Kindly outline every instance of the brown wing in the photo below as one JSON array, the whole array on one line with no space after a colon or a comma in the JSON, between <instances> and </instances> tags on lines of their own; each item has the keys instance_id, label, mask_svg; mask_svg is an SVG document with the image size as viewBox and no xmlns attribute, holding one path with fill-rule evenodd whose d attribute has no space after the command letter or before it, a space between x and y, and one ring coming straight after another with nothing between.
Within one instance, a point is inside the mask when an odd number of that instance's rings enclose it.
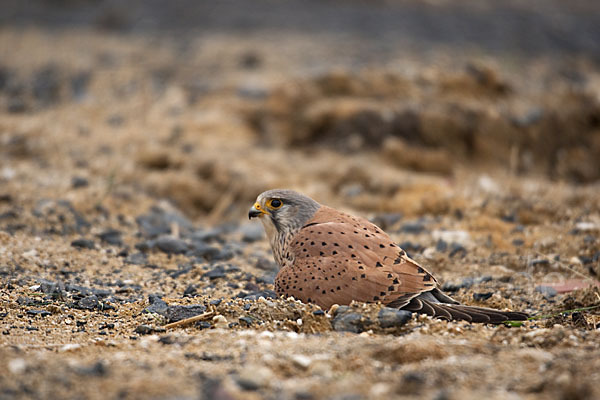
<instances>
[{"instance_id":1,"label":"brown wing","mask_svg":"<svg viewBox=\"0 0 600 400\"><path fill-rule=\"evenodd\" d=\"M351 216L328 207L322 206L315 215L298 233L290 245L290 250L295 256L294 263L281 269L275 280L276 291L281 295L292 296L305 302L315 303L326 309L335 304L348 304L352 301L393 303L398 307L408 304L410 300L421 293L433 290L437 287L437 282L431 274L410 258L406 254L388 235L375 225L364 219Z\"/></svg>"}]
</instances>

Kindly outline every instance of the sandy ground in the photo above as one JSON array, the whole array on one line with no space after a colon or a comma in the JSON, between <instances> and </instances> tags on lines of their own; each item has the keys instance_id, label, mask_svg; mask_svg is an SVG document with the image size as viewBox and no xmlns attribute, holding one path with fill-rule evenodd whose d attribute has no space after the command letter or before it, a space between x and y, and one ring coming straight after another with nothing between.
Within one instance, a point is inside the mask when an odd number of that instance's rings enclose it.
<instances>
[{"instance_id":1,"label":"sandy ground","mask_svg":"<svg viewBox=\"0 0 600 400\"><path fill-rule=\"evenodd\" d=\"M52 30L4 27L0 32L0 54L9 54L0 65L0 331L0 398L186 398L231 399L530 398L591 399L600 397L600 317L598 280L600 263L600 71L591 60L576 57L558 62L546 53L526 60L461 53L460 59L452 59L452 50L439 50L432 64L423 63L430 55L410 57L400 51L386 55L386 61L347 67L362 47L326 33L243 36L219 32L180 42L165 38L92 31L76 27ZM536 318L517 326L492 326L433 320L427 317L387 320L382 316L393 311L374 304L327 310L274 296L272 282L277 271L260 225L245 218L258 192L275 187L295 188L326 204L371 218L439 279L450 294L467 304L527 311ZM166 324L200 313L205 318L190 326L165 328ZM357 323L345 323L348 314L360 315Z\"/></svg>"}]
</instances>

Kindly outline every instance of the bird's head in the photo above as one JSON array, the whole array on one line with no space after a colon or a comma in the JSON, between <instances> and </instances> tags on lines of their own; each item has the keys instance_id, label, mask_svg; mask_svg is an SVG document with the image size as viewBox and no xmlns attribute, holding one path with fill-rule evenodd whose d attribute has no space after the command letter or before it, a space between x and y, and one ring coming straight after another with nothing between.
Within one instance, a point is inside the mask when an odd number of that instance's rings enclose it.
<instances>
[{"instance_id":1,"label":"bird's head","mask_svg":"<svg viewBox=\"0 0 600 400\"><path fill-rule=\"evenodd\" d=\"M263 224L268 237L272 239L275 235L283 233L293 233L303 227L307 221L311 219L315 213L321 206L318 202L306 196L291 190L276 189L262 192L257 198L255 203L249 211L249 218L259 218Z\"/></svg>"}]
</instances>

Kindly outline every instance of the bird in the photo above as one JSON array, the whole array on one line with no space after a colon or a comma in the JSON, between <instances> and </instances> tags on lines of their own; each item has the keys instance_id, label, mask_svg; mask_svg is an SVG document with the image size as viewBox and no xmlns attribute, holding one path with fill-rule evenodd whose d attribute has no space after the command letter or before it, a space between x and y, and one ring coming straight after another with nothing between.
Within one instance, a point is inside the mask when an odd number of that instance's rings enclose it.
<instances>
[{"instance_id":1,"label":"bird","mask_svg":"<svg viewBox=\"0 0 600 400\"><path fill-rule=\"evenodd\" d=\"M448 320L461 320L469 322L498 324L508 321L520 321L528 319L527 313L463 305L443 292L436 278L422 266L414 260L380 228L366 219L349 214L321 204L307 196L289 189L272 189L259 194L248 214L249 219L258 218L262 223L271 246L274 258L280 268L273 283L278 296L292 297L305 303L314 303L326 311L335 305L348 305L353 301L369 303L380 303L386 306Z\"/></svg>"}]
</instances>

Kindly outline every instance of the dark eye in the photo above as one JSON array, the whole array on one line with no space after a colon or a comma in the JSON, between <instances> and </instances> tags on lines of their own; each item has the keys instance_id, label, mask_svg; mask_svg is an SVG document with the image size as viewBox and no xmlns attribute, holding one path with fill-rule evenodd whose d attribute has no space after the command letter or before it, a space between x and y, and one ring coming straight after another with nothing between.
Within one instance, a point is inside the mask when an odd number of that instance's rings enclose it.
<instances>
[{"instance_id":1,"label":"dark eye","mask_svg":"<svg viewBox=\"0 0 600 400\"><path fill-rule=\"evenodd\" d=\"M277 209L281 207L282 205L282 204L281 200L277 199L273 199L269 202L269 206L274 209Z\"/></svg>"}]
</instances>

